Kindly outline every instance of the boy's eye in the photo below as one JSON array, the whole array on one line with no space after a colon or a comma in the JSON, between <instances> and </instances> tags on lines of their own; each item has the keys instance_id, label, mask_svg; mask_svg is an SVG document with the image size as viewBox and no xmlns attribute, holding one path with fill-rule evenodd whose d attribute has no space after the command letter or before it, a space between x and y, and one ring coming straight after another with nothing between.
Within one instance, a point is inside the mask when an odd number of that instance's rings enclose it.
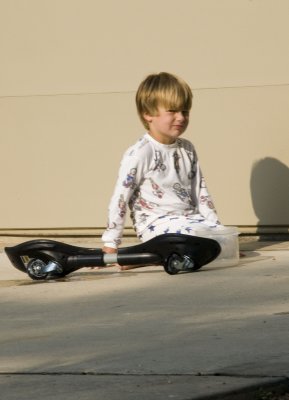
<instances>
[{"instance_id":1,"label":"boy's eye","mask_svg":"<svg viewBox=\"0 0 289 400\"><path fill-rule=\"evenodd\" d=\"M168 113L176 113L181 112L184 116L188 116L189 115L189 111L187 110L167 110Z\"/></svg>"}]
</instances>

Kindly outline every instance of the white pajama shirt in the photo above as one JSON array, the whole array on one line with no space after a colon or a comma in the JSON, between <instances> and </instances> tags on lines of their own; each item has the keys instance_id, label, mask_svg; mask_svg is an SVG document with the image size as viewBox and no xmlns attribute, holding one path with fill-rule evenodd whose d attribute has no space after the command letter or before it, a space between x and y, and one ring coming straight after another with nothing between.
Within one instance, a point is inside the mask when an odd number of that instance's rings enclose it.
<instances>
[{"instance_id":1,"label":"white pajama shirt","mask_svg":"<svg viewBox=\"0 0 289 400\"><path fill-rule=\"evenodd\" d=\"M123 156L115 189L109 205L108 225L102 237L105 246L117 248L121 242L127 209L129 207L134 228L139 237L143 242L163 233L177 233L194 234L196 229L205 228L210 229L219 225L217 214L203 178L195 149L191 142L179 137L174 144L166 145L158 142L146 133L137 143L129 148Z\"/></svg>"}]
</instances>

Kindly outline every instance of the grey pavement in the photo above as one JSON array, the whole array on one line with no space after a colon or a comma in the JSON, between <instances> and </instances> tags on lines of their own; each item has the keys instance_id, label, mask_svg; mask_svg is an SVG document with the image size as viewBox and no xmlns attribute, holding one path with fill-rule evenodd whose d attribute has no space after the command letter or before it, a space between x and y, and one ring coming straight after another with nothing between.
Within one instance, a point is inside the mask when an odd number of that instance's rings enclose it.
<instances>
[{"instance_id":1,"label":"grey pavement","mask_svg":"<svg viewBox=\"0 0 289 400\"><path fill-rule=\"evenodd\" d=\"M58 281L35 282L11 266L3 251L3 246L19 243L27 239L11 237L0 239L0 319L1 323L0 344L0 400L41 400L149 399L251 399L263 390L280 386L286 387L289 376L289 242L262 242L247 240L241 241L241 249L245 255L237 266L217 267L209 265L192 274L167 275L161 267L151 267L122 272L113 267L99 270L82 269ZM66 242L90 247L99 245L94 238L61 238ZM135 241L127 239L127 245Z\"/></svg>"}]
</instances>

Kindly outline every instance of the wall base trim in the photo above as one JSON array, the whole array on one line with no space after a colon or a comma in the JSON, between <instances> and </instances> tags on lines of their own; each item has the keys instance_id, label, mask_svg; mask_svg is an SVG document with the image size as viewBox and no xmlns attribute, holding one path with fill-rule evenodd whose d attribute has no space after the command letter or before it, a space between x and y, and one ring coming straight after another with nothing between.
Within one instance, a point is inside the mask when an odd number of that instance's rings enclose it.
<instances>
[{"instance_id":1,"label":"wall base trim","mask_svg":"<svg viewBox=\"0 0 289 400\"><path fill-rule=\"evenodd\" d=\"M97 227L95 228L43 228L39 229L35 228L30 228L0 229L0 237L39 237L101 237L105 227ZM247 225L236 226L241 236L261 236L276 237L278 241L280 236L289 238L289 225L284 225L280 226L274 225L259 226ZM124 237L136 237L135 232L131 226L124 229Z\"/></svg>"}]
</instances>

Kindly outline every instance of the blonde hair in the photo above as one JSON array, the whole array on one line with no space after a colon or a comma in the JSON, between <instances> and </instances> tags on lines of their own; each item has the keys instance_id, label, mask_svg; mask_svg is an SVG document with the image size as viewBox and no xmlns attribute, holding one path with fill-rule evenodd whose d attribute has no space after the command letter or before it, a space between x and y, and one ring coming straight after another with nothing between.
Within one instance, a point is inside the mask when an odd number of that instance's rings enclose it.
<instances>
[{"instance_id":1,"label":"blonde hair","mask_svg":"<svg viewBox=\"0 0 289 400\"><path fill-rule=\"evenodd\" d=\"M148 129L148 124L144 117L145 114L152 115L157 115L158 109L159 107L163 107L167 109L179 111L189 111L191 108L193 95L191 90L187 83L180 78L171 74L164 72L157 74L152 74L148 76L140 84L136 94L136 103L138 114L145 128Z\"/></svg>"}]
</instances>

